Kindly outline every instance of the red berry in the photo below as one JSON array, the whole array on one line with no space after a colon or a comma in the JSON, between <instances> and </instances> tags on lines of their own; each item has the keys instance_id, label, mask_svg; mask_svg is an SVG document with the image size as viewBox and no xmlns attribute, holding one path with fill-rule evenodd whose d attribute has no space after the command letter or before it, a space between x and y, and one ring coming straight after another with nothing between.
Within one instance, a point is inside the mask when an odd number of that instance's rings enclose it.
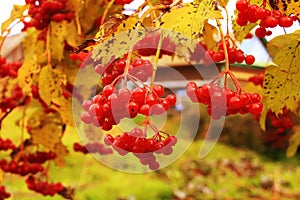
<instances>
[{"instance_id":1,"label":"red berry","mask_svg":"<svg viewBox=\"0 0 300 200\"><path fill-rule=\"evenodd\" d=\"M245 57L245 61L247 65L252 65L255 61L255 57L252 55L248 55Z\"/></svg>"},{"instance_id":2,"label":"red berry","mask_svg":"<svg viewBox=\"0 0 300 200\"><path fill-rule=\"evenodd\" d=\"M262 103L258 102L259 103L254 103L250 105L249 110L250 113L254 115L257 115L261 113L263 108L263 107Z\"/></svg>"},{"instance_id":3,"label":"red berry","mask_svg":"<svg viewBox=\"0 0 300 200\"><path fill-rule=\"evenodd\" d=\"M266 26L269 27L273 28L277 26L278 25L278 21L275 17L269 16L266 18Z\"/></svg>"},{"instance_id":4,"label":"red berry","mask_svg":"<svg viewBox=\"0 0 300 200\"><path fill-rule=\"evenodd\" d=\"M293 18L288 16L283 16L279 18L278 21L279 26L284 27L289 27L293 25Z\"/></svg>"},{"instance_id":5,"label":"red berry","mask_svg":"<svg viewBox=\"0 0 300 200\"><path fill-rule=\"evenodd\" d=\"M266 32L267 32L265 28L257 28L255 32L255 35L259 38L264 38L266 36Z\"/></svg>"},{"instance_id":6,"label":"red berry","mask_svg":"<svg viewBox=\"0 0 300 200\"><path fill-rule=\"evenodd\" d=\"M247 11L249 5L247 1L245 0L238 0L236 3L236 8L238 11L245 12Z\"/></svg>"}]
</instances>

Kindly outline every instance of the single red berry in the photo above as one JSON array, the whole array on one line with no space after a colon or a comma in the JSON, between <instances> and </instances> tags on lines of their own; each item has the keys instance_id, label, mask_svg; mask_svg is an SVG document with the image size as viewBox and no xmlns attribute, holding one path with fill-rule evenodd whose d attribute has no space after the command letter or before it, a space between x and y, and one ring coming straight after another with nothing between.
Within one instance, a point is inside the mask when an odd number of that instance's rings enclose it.
<instances>
[{"instance_id":1,"label":"single red berry","mask_svg":"<svg viewBox=\"0 0 300 200\"><path fill-rule=\"evenodd\" d=\"M247 65L252 65L255 61L255 57L252 55L248 55L245 57L245 61Z\"/></svg>"},{"instance_id":2,"label":"single red berry","mask_svg":"<svg viewBox=\"0 0 300 200\"><path fill-rule=\"evenodd\" d=\"M278 21L279 26L284 27L289 27L293 25L293 18L288 16L283 16L279 18Z\"/></svg>"},{"instance_id":3,"label":"single red berry","mask_svg":"<svg viewBox=\"0 0 300 200\"><path fill-rule=\"evenodd\" d=\"M249 5L247 1L245 0L238 0L236 3L236 8L238 11L245 12L247 11Z\"/></svg>"},{"instance_id":4,"label":"single red berry","mask_svg":"<svg viewBox=\"0 0 300 200\"><path fill-rule=\"evenodd\" d=\"M263 106L261 102L257 102L259 103L254 103L250 105L249 110L250 113L254 115L257 115L261 113L263 108Z\"/></svg>"},{"instance_id":5,"label":"single red berry","mask_svg":"<svg viewBox=\"0 0 300 200\"><path fill-rule=\"evenodd\" d=\"M264 38L265 37L267 32L265 28L257 28L255 32L255 35L259 38Z\"/></svg>"},{"instance_id":6,"label":"single red berry","mask_svg":"<svg viewBox=\"0 0 300 200\"><path fill-rule=\"evenodd\" d=\"M277 26L278 24L278 19L274 18L276 17L268 16L266 19L266 26L269 27L273 28Z\"/></svg>"}]
</instances>

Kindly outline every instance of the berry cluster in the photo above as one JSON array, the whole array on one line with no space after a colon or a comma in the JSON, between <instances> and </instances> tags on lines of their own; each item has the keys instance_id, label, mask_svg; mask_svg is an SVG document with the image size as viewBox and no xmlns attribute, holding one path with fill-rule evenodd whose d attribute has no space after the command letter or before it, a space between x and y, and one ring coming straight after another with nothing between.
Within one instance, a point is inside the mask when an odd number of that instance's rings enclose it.
<instances>
[{"instance_id":1,"label":"berry cluster","mask_svg":"<svg viewBox=\"0 0 300 200\"><path fill-rule=\"evenodd\" d=\"M122 5L129 4L134 0L115 0L115 3L118 4Z\"/></svg>"},{"instance_id":2,"label":"berry cluster","mask_svg":"<svg viewBox=\"0 0 300 200\"><path fill-rule=\"evenodd\" d=\"M208 49L206 44L202 41L198 43L197 44L195 47L193 52L190 51L189 56L189 61L192 63L201 63L205 66L208 66L214 63L211 57L206 55L208 54L206 53Z\"/></svg>"},{"instance_id":3,"label":"berry cluster","mask_svg":"<svg viewBox=\"0 0 300 200\"><path fill-rule=\"evenodd\" d=\"M0 186L0 200L2 200L10 197L12 195L10 193L6 192L6 190L4 186Z\"/></svg>"},{"instance_id":4,"label":"berry cluster","mask_svg":"<svg viewBox=\"0 0 300 200\"><path fill-rule=\"evenodd\" d=\"M5 151L9 149L15 150L14 149L16 148L12 141L9 139L5 139L5 140L0 137L0 150L4 150Z\"/></svg>"},{"instance_id":5,"label":"berry cluster","mask_svg":"<svg viewBox=\"0 0 300 200\"><path fill-rule=\"evenodd\" d=\"M111 84L111 83L123 74L126 66L126 62L127 56L124 56L124 57L113 62L108 64L107 66L97 65L96 64L95 70L97 73L101 75L102 84L105 85ZM133 76L141 81L145 82L152 74L152 69L153 71L152 65L150 61L141 59L142 58L138 58L130 62L128 70L129 74Z\"/></svg>"},{"instance_id":6,"label":"berry cluster","mask_svg":"<svg viewBox=\"0 0 300 200\"><path fill-rule=\"evenodd\" d=\"M227 114L225 116L239 113L242 114L250 113L253 115L257 115L261 113L263 106L260 99L259 95L255 93L252 94L248 93L243 93L240 91L234 91L230 89L225 88L225 89L217 85L205 84L199 87L198 88L195 82L189 82L186 87L186 92L189 98L194 102L202 103L208 106L207 110L209 115L211 115L213 119L218 119L223 116L222 109L218 108L220 102L218 101L226 100L226 111L223 112ZM215 104L212 104L212 99L214 99L213 102ZM211 111L214 110L214 112Z\"/></svg>"},{"instance_id":7,"label":"berry cluster","mask_svg":"<svg viewBox=\"0 0 300 200\"><path fill-rule=\"evenodd\" d=\"M151 170L159 169L159 164L156 160L154 153L159 154L170 155L173 151L173 146L177 143L177 139L175 136L171 136L167 135L163 140L163 136L159 133L157 133L153 136L149 138L146 138L146 134L140 128L136 128L129 132L125 132L122 134L115 137L115 139L111 134L107 134L104 140L105 144L113 147L115 151L116 151L121 155L125 155L131 151L135 156L139 158L141 164L148 165Z\"/></svg>"},{"instance_id":8,"label":"berry cluster","mask_svg":"<svg viewBox=\"0 0 300 200\"><path fill-rule=\"evenodd\" d=\"M8 76L12 78L16 78L18 75L18 69L22 66L22 62L21 61L11 62L7 63L5 58L4 57L0 57L0 78L2 78Z\"/></svg>"},{"instance_id":9,"label":"berry cluster","mask_svg":"<svg viewBox=\"0 0 300 200\"><path fill-rule=\"evenodd\" d=\"M34 153L27 154L24 159L25 159L30 163L35 163L42 164L49 160L51 160L55 159L57 155L55 154L57 153L51 152L46 152L38 151Z\"/></svg>"},{"instance_id":10,"label":"berry cluster","mask_svg":"<svg viewBox=\"0 0 300 200\"><path fill-rule=\"evenodd\" d=\"M269 28L273 28L277 26L278 25L281 27L289 27L293 25L293 22L297 20L297 17L291 16L284 16L280 11L276 10L267 10L263 4L261 8L255 4L250 5L248 0L238 0L236 3L236 8L238 11L238 16L236 20L236 23L240 26L245 26L249 23L256 23L260 20L259 25L260 27L256 29L255 33L257 37L264 38L262 37L268 36L272 34L272 31L266 29Z\"/></svg>"},{"instance_id":11,"label":"berry cluster","mask_svg":"<svg viewBox=\"0 0 300 200\"><path fill-rule=\"evenodd\" d=\"M26 179L26 183L29 190L32 190L38 193L40 193L44 195L45 196L49 195L50 196L54 196L56 193L60 193L64 188L62 184L58 182L59 183L50 183L47 181L42 181L32 176L30 176Z\"/></svg>"},{"instance_id":12,"label":"berry cluster","mask_svg":"<svg viewBox=\"0 0 300 200\"><path fill-rule=\"evenodd\" d=\"M74 143L73 147L74 151L79 152L81 152L85 154L90 153L97 153L101 155L106 155L111 154L113 153L112 149L108 148L106 148L103 144L94 142L95 143L88 143L84 146L78 143Z\"/></svg>"},{"instance_id":13,"label":"berry cluster","mask_svg":"<svg viewBox=\"0 0 300 200\"><path fill-rule=\"evenodd\" d=\"M43 166L39 165L41 164L35 163L31 164L31 163L23 161L15 162L17 161L12 160L9 162L5 161L7 160L2 159L1 161L0 159L0 168L5 172L9 172L14 174L18 174L22 176L25 176L29 174L35 174L44 170Z\"/></svg>"},{"instance_id":14,"label":"berry cluster","mask_svg":"<svg viewBox=\"0 0 300 200\"><path fill-rule=\"evenodd\" d=\"M24 97L22 90L19 86L20 85L16 85L18 84L14 85L9 93L10 93L10 96L6 96L8 90L2 91L2 96L0 96L0 110L3 112L7 112L7 111L12 109L16 107Z\"/></svg>"},{"instance_id":15,"label":"berry cluster","mask_svg":"<svg viewBox=\"0 0 300 200\"><path fill-rule=\"evenodd\" d=\"M229 63L231 64L236 62L239 63L245 62L247 65L251 65L254 63L255 59L256 58L252 55L245 55L245 53L241 50L236 47L236 45L226 38L225 43L228 54ZM225 55L223 42L221 40L218 44L218 51L210 50L207 51L205 55L206 57L210 57L215 62L221 62L225 60Z\"/></svg>"},{"instance_id":16,"label":"berry cluster","mask_svg":"<svg viewBox=\"0 0 300 200\"><path fill-rule=\"evenodd\" d=\"M144 38L135 45L133 49L137 51L141 56L152 56L156 55L157 49L161 35L159 33L153 32L155 33L150 33L146 34ZM159 56L160 59L163 55L166 55L173 56L176 48L176 45L171 41L169 37L167 37L163 39Z\"/></svg>"},{"instance_id":17,"label":"berry cluster","mask_svg":"<svg viewBox=\"0 0 300 200\"><path fill-rule=\"evenodd\" d=\"M78 65L80 67L85 67L83 66L82 65L82 64L86 58L91 54L89 53L87 53L82 51L78 53L70 53L70 54L69 56L72 61L80 60L78 61L80 61Z\"/></svg>"},{"instance_id":18,"label":"berry cluster","mask_svg":"<svg viewBox=\"0 0 300 200\"><path fill-rule=\"evenodd\" d=\"M264 73L261 73L257 74L253 76L249 77L248 81L253 83L254 85L258 85L262 87L263 87L264 77Z\"/></svg>"},{"instance_id":19,"label":"berry cluster","mask_svg":"<svg viewBox=\"0 0 300 200\"><path fill-rule=\"evenodd\" d=\"M289 142L294 124L293 119L295 116L295 114L286 108L284 108L281 113L276 116L276 114L270 111L267 113L266 120L266 132L264 135L264 141L266 144L272 146L270 147L281 149L286 148Z\"/></svg>"},{"instance_id":20,"label":"berry cluster","mask_svg":"<svg viewBox=\"0 0 300 200\"><path fill-rule=\"evenodd\" d=\"M104 87L102 92L94 96L92 100L87 100L82 103L83 107L86 112L82 113L81 118L82 121L87 124L92 123L96 126L100 126L102 129L107 131L111 129L113 125L115 125L119 123L121 119L126 118L132 118L136 117L138 113L142 114L147 116L155 114L162 114L168 110L171 106L175 105L176 101L176 96L172 94L168 94L166 98L161 97L164 95L164 87L158 84L153 86L152 91L147 87L139 88L139 87L131 91L126 88L122 88L117 91L112 85L107 85Z\"/></svg>"},{"instance_id":21,"label":"berry cluster","mask_svg":"<svg viewBox=\"0 0 300 200\"><path fill-rule=\"evenodd\" d=\"M26 29L30 27L34 27L38 30L41 30L47 27L51 21L54 21L59 22L65 20L69 22L71 21L73 17L73 13L67 10L66 9L66 5L68 0L37 0L26 0L26 4L30 5L28 12L28 13L31 18L30 22L23 21L25 28L23 29Z\"/></svg>"}]
</instances>

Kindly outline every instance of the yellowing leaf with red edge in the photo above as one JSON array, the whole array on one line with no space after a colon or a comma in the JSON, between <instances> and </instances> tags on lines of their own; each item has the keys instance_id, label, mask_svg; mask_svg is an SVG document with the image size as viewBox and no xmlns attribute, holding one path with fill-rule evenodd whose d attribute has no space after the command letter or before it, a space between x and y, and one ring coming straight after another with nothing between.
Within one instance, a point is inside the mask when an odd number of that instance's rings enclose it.
<instances>
[{"instance_id":1,"label":"yellowing leaf with red edge","mask_svg":"<svg viewBox=\"0 0 300 200\"><path fill-rule=\"evenodd\" d=\"M271 65L266 68L264 83L264 92L266 99L266 106L270 109L277 114L281 113L283 108L286 107L294 111L300 99L300 68L299 70L300 62L300 31L293 32L295 33L279 36L273 39L268 43L267 47L271 56L273 57L273 62L277 65Z\"/></svg>"},{"instance_id":2,"label":"yellowing leaf with red edge","mask_svg":"<svg viewBox=\"0 0 300 200\"><path fill-rule=\"evenodd\" d=\"M32 142L37 145L41 145L50 150L53 150L56 143L60 142L62 135L63 129L63 125L61 121L60 115L57 113L46 113L41 109L36 111L31 115L27 121L27 123L28 131L31 137Z\"/></svg>"},{"instance_id":3,"label":"yellowing leaf with red edge","mask_svg":"<svg viewBox=\"0 0 300 200\"><path fill-rule=\"evenodd\" d=\"M35 76L40 70L40 66L37 64L36 57L31 57L33 58L28 59L30 58L25 59L21 67L19 68L18 73L18 80L20 87L21 87L24 94L30 94L31 92L31 87L34 82L35 78Z\"/></svg>"},{"instance_id":4,"label":"yellowing leaf with red edge","mask_svg":"<svg viewBox=\"0 0 300 200\"><path fill-rule=\"evenodd\" d=\"M294 127L294 132L289 141L289 145L286 152L287 157L293 157L295 155L300 144L300 127L299 125Z\"/></svg>"},{"instance_id":5,"label":"yellowing leaf with red edge","mask_svg":"<svg viewBox=\"0 0 300 200\"><path fill-rule=\"evenodd\" d=\"M39 91L40 97L44 100L47 105L50 105L51 101L56 98L58 98L62 96L62 86L66 84L66 75L62 72L60 70L52 69L51 65L46 65L48 66L43 67L39 75L39 83L38 81Z\"/></svg>"},{"instance_id":6,"label":"yellowing leaf with red edge","mask_svg":"<svg viewBox=\"0 0 300 200\"><path fill-rule=\"evenodd\" d=\"M13 22L17 19L23 18L24 16L23 14L26 9L28 9L29 6L27 5L14 5L9 18L5 21L3 22L1 27L2 31L3 32L9 28L9 27L12 23Z\"/></svg>"},{"instance_id":7,"label":"yellowing leaf with red edge","mask_svg":"<svg viewBox=\"0 0 300 200\"><path fill-rule=\"evenodd\" d=\"M55 152L57 156L56 157L54 161L56 165L60 166L64 166L65 164L65 156L68 155L69 152L66 146L60 142L54 145L53 152Z\"/></svg>"}]
</instances>

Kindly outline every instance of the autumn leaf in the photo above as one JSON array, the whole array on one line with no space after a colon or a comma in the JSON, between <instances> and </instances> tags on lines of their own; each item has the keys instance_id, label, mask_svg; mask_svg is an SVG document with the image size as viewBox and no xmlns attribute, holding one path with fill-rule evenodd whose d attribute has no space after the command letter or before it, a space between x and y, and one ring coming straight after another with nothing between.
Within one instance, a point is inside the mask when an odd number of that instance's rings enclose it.
<instances>
[{"instance_id":1,"label":"autumn leaf","mask_svg":"<svg viewBox=\"0 0 300 200\"><path fill-rule=\"evenodd\" d=\"M31 92L31 87L34 82L34 78L36 74L40 71L40 68L38 64L37 65L36 57L31 57L33 58L28 59L30 58L25 59L22 65L18 71L18 80L20 87L21 87L24 94L30 94Z\"/></svg>"},{"instance_id":2,"label":"autumn leaf","mask_svg":"<svg viewBox=\"0 0 300 200\"><path fill-rule=\"evenodd\" d=\"M0 184L2 184L3 178L3 172L0 168Z\"/></svg>"},{"instance_id":3,"label":"autumn leaf","mask_svg":"<svg viewBox=\"0 0 300 200\"><path fill-rule=\"evenodd\" d=\"M143 29L136 28L137 24L136 22L137 18L129 18L127 22L127 20L121 25L119 26L122 28L118 28L117 32L115 32L119 34L114 35L98 44L95 48L92 53L92 58L96 61L101 60L101 63L103 66L107 64L114 57L118 58L126 53L139 41L144 37L146 31L147 30Z\"/></svg>"},{"instance_id":4,"label":"autumn leaf","mask_svg":"<svg viewBox=\"0 0 300 200\"><path fill-rule=\"evenodd\" d=\"M59 114L57 113L47 113L47 114L41 109L40 109L36 111L28 118L27 123L27 128L28 126L30 136L33 143L38 145L39 144L43 145L46 149L53 150L54 148L56 143L60 142L63 130L63 125Z\"/></svg>"},{"instance_id":5,"label":"autumn leaf","mask_svg":"<svg viewBox=\"0 0 300 200\"><path fill-rule=\"evenodd\" d=\"M264 84L264 92L266 99L266 103L267 107L277 114L281 113L282 110L285 106L293 111L295 110L299 100L300 100L300 72L299 68L300 64L300 31L295 31L297 32L276 37L268 43L267 47L271 56L273 57L273 62L277 65L271 65L266 68Z\"/></svg>"},{"instance_id":6,"label":"autumn leaf","mask_svg":"<svg viewBox=\"0 0 300 200\"><path fill-rule=\"evenodd\" d=\"M53 99L58 98L62 96L62 86L66 84L66 76L62 71L54 69L49 65L45 65L47 66L43 67L39 75L39 80L38 84L39 88L39 92L40 96L44 101L49 106Z\"/></svg>"},{"instance_id":7,"label":"autumn leaf","mask_svg":"<svg viewBox=\"0 0 300 200\"><path fill-rule=\"evenodd\" d=\"M300 126L296 126L295 128L294 126L294 133L291 137L289 141L289 145L286 152L287 157L293 157L295 155L300 144Z\"/></svg>"},{"instance_id":8,"label":"autumn leaf","mask_svg":"<svg viewBox=\"0 0 300 200\"><path fill-rule=\"evenodd\" d=\"M3 32L9 28L9 27L12 23L13 22L18 19L23 18L24 16L23 14L26 9L28 9L28 5L14 5L9 18L5 21L3 22L1 27L2 31Z\"/></svg>"},{"instance_id":9,"label":"autumn leaf","mask_svg":"<svg viewBox=\"0 0 300 200\"><path fill-rule=\"evenodd\" d=\"M204 25L203 38L208 49L211 49L216 46L217 42L215 39L215 35L218 35L218 31L216 27L208 23L208 20L206 20Z\"/></svg>"},{"instance_id":10,"label":"autumn leaf","mask_svg":"<svg viewBox=\"0 0 300 200\"><path fill-rule=\"evenodd\" d=\"M66 154L67 156L69 152L66 146L60 142L59 142L54 145L53 152L55 152L57 156L56 157L54 161L56 165L60 166L64 166L65 164L65 160Z\"/></svg>"},{"instance_id":11,"label":"autumn leaf","mask_svg":"<svg viewBox=\"0 0 300 200\"><path fill-rule=\"evenodd\" d=\"M299 17L300 15L300 2L297 0L288 0L290 1L283 0L279 0L274 2L276 2L276 5L273 5L272 3L273 1L270 1L271 5L276 9L277 9L283 13L287 16L294 14L294 15Z\"/></svg>"},{"instance_id":12,"label":"autumn leaf","mask_svg":"<svg viewBox=\"0 0 300 200\"><path fill-rule=\"evenodd\" d=\"M70 126L74 126L73 114L72 109L72 103L68 100L66 99L62 96L52 99L52 102L55 104L51 107L54 109L60 114L61 118L63 123L68 125Z\"/></svg>"},{"instance_id":13,"label":"autumn leaf","mask_svg":"<svg viewBox=\"0 0 300 200\"><path fill-rule=\"evenodd\" d=\"M214 0L202 0L199 4L195 5L191 4L184 4L179 7L175 7L171 8L171 11L163 15L161 28L170 30L171 33L173 31L181 33L187 37L192 38L196 38L203 34L203 30L205 22L205 20L210 19L218 19L222 18L221 11L219 10L215 10Z\"/></svg>"},{"instance_id":14,"label":"autumn leaf","mask_svg":"<svg viewBox=\"0 0 300 200\"><path fill-rule=\"evenodd\" d=\"M65 41L66 41L72 46L77 46L79 41L78 38L77 29L75 23L73 22L68 23L67 21L64 21L60 22L51 22L50 27L50 31L51 31L49 39L49 45L51 56L52 59L60 61L63 59L64 55L64 51Z\"/></svg>"}]
</instances>

